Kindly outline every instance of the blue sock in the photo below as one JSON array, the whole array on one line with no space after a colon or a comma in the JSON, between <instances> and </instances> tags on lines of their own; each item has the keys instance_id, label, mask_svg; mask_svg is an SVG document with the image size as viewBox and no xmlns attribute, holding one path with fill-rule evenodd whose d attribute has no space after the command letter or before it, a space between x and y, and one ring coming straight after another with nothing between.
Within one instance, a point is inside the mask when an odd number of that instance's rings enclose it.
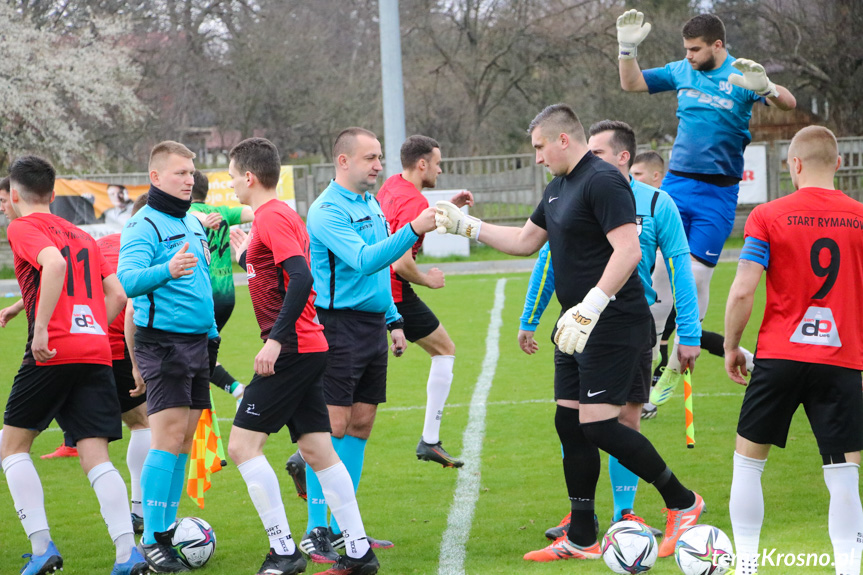
<instances>
[{"instance_id":1,"label":"blue sock","mask_svg":"<svg viewBox=\"0 0 863 575\"><path fill-rule=\"evenodd\" d=\"M165 510L165 522L166 528L175 522L177 517L180 502L186 483L186 465L189 455L182 453L177 456L172 478L169 495L168 505Z\"/></svg>"},{"instance_id":2,"label":"blue sock","mask_svg":"<svg viewBox=\"0 0 863 575\"><path fill-rule=\"evenodd\" d=\"M142 538L143 544L155 544L154 532L165 531L168 526L164 524L165 516L165 510L168 504L172 476L176 464L177 456L171 453L154 449L150 449L144 463L141 476L142 498L142 510L144 521L144 533Z\"/></svg>"},{"instance_id":3,"label":"blue sock","mask_svg":"<svg viewBox=\"0 0 863 575\"><path fill-rule=\"evenodd\" d=\"M623 510L633 510L639 480L638 476L625 467L614 456L609 456L608 468L612 486L614 507L614 514L613 521L618 521L621 519Z\"/></svg>"},{"instance_id":4,"label":"blue sock","mask_svg":"<svg viewBox=\"0 0 863 575\"><path fill-rule=\"evenodd\" d=\"M363 467L365 450L367 440L358 438L353 436L345 435L336 447L337 452L340 458L346 467L352 480L355 494L359 485ZM330 526L335 533L341 533L341 531L334 516L332 517Z\"/></svg>"},{"instance_id":5,"label":"blue sock","mask_svg":"<svg viewBox=\"0 0 863 575\"><path fill-rule=\"evenodd\" d=\"M320 483L311 467L307 463L306 468L306 483L308 514L307 528L306 533L317 527L326 527L328 523L327 520L327 505ZM338 446L341 441L339 438L331 437L334 447L338 452Z\"/></svg>"}]
</instances>

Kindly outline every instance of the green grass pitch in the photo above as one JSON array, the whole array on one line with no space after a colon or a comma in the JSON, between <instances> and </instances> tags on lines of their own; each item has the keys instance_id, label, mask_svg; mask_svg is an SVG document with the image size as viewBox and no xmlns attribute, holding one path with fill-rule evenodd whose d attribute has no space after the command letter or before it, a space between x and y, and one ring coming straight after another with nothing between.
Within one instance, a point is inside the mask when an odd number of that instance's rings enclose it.
<instances>
[{"instance_id":1,"label":"green grass pitch","mask_svg":"<svg viewBox=\"0 0 863 575\"><path fill-rule=\"evenodd\" d=\"M547 545L543 532L569 511L553 420L551 342L547 339L558 310L554 301L537 334L541 352L529 358L518 349L516 337L528 275L507 276L499 361L489 397L481 470L481 485L466 551L465 574L610 573L602 561L537 564L522 561L523 553ZM401 359L390 358L388 401L380 410L368 449L358 500L369 535L395 540L396 548L378 552L384 574L437 574L440 546L453 496L457 472L415 459L414 450L421 431L429 360L421 349L412 345ZM693 378L697 446L691 450L685 447L682 390L642 428L684 483L703 495L709 511L702 519L731 535L728 508L736 420L744 390L726 378L721 359L703 353ZM801 409L794 420L788 450L773 450L764 475L766 516L761 545L778 553L832 553L827 531L828 497L814 440ZM94 495L76 460L42 461L37 456L52 451L63 439L55 425L37 438L32 452L44 487L48 517L53 537L65 559L67 575L109 573L114 553ZM449 452L459 455L473 389L481 370L496 276L450 276L445 290L421 290L421 295L436 312L457 344L455 375L441 435ZM216 556L202 572L212 575L255 573L268 549L267 540L239 473L233 465L215 475L203 511L184 496L179 515L201 516L212 524L219 540ZM230 372L247 382L252 376L254 357L261 346L247 290L239 287L236 310L223 336L220 358ZM4 477L0 478L0 574L18 573L29 546L14 510ZM271 437L265 451L279 478L292 533L298 540L305 530L306 512L283 465L293 450L287 431ZM21 316L0 332L0 397L6 398L23 351L27 324ZM712 300L705 328L721 332L724 306L735 264L720 264L713 279ZM641 482L635 510L652 524L663 528L662 503L655 489ZM603 529L608 523L612 509L608 478L604 470L597 489L597 512ZM235 402L218 389L215 394L223 434L228 435ZM785 567L762 567L762 574L834 573L830 567ZM127 439L111 444L112 461L128 481L124 460ZM763 290L743 343L752 350L763 304ZM661 574L679 573L672 558L659 560L653 572ZM317 573L326 567L310 564L307 573ZM0 298L0 308L14 301Z\"/></svg>"}]
</instances>

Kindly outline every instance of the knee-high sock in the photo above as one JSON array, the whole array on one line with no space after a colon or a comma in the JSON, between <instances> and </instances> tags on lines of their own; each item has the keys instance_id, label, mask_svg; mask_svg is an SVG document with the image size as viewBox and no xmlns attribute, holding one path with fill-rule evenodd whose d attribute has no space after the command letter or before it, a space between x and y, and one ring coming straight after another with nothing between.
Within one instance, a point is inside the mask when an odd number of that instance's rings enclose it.
<instances>
[{"instance_id":1,"label":"knee-high sock","mask_svg":"<svg viewBox=\"0 0 863 575\"><path fill-rule=\"evenodd\" d=\"M177 456L169 452L154 449L150 449L143 466L141 479L142 495L142 509L144 521L144 531L142 539L143 544L155 544L154 532L164 532L169 525L165 523L166 509L169 504L170 491L172 478L177 460Z\"/></svg>"},{"instance_id":2,"label":"knee-high sock","mask_svg":"<svg viewBox=\"0 0 863 575\"><path fill-rule=\"evenodd\" d=\"M151 432L149 428L131 431L129 444L128 444L126 461L130 476L131 506L131 512L142 517L142 507L141 476L144 463L150 448L151 438Z\"/></svg>"},{"instance_id":3,"label":"knee-high sock","mask_svg":"<svg viewBox=\"0 0 863 575\"><path fill-rule=\"evenodd\" d=\"M431 357L431 366L427 383L427 400L422 438L426 443L435 444L440 441L440 429L442 416L447 397L450 391L453 377L453 368L455 357L448 355L440 355Z\"/></svg>"},{"instance_id":4,"label":"knee-high sock","mask_svg":"<svg viewBox=\"0 0 863 575\"><path fill-rule=\"evenodd\" d=\"M830 538L833 545L837 575L859 575L861 571L861 554L863 548L863 510L859 494L859 465L854 463L842 463L823 466L825 480L830 494L829 517L828 526Z\"/></svg>"},{"instance_id":5,"label":"knee-high sock","mask_svg":"<svg viewBox=\"0 0 863 575\"><path fill-rule=\"evenodd\" d=\"M346 553L350 556L356 558L364 556L369 547L350 475L343 463L340 462L317 473L326 499L332 512L334 526L340 524L344 526L345 545Z\"/></svg>"},{"instance_id":6,"label":"knee-high sock","mask_svg":"<svg viewBox=\"0 0 863 575\"><path fill-rule=\"evenodd\" d=\"M598 449L585 436L579 422L579 410L557 405L555 416L555 425L563 450L563 468L571 509L570 527L567 533L569 540L578 545L585 546L592 545L596 540L594 517L595 491L600 471L600 459Z\"/></svg>"},{"instance_id":7,"label":"knee-high sock","mask_svg":"<svg viewBox=\"0 0 863 575\"><path fill-rule=\"evenodd\" d=\"M705 317L709 302L709 290L711 279L715 269L714 267L710 267L697 260L692 260L691 264L697 292L697 298L699 310L699 318L702 322Z\"/></svg>"},{"instance_id":8,"label":"knee-high sock","mask_svg":"<svg viewBox=\"0 0 863 575\"><path fill-rule=\"evenodd\" d=\"M239 464L238 468L246 484L250 497L258 513L268 537L270 546L278 555L291 555L296 551L296 545L292 538L281 495L278 478L265 456L261 455Z\"/></svg>"},{"instance_id":9,"label":"knee-high sock","mask_svg":"<svg viewBox=\"0 0 863 575\"><path fill-rule=\"evenodd\" d=\"M613 521L620 521L623 510L633 510L639 478L633 473L625 467L614 456L609 456L608 464L608 468L613 494L614 512Z\"/></svg>"},{"instance_id":10,"label":"knee-high sock","mask_svg":"<svg viewBox=\"0 0 863 575\"><path fill-rule=\"evenodd\" d=\"M352 436L346 434L336 448L337 453L347 470L351 478L355 494L358 489L361 477L364 461L364 456L367 440ZM335 517L332 515L330 525L334 532L339 533L341 529Z\"/></svg>"},{"instance_id":11,"label":"knee-high sock","mask_svg":"<svg viewBox=\"0 0 863 575\"><path fill-rule=\"evenodd\" d=\"M189 456L185 453L180 453L177 457L174 468L170 485L168 504L165 510L165 524L167 528L176 521L179 506L183 491L186 483L185 479L186 465Z\"/></svg>"},{"instance_id":12,"label":"knee-high sock","mask_svg":"<svg viewBox=\"0 0 863 575\"><path fill-rule=\"evenodd\" d=\"M617 418L582 424L584 435L595 445L618 459L621 464L644 480L654 485L660 493L669 509L683 509L692 505L695 499L694 494L683 486L667 466L664 461L647 438L638 432L620 423Z\"/></svg>"},{"instance_id":13,"label":"knee-high sock","mask_svg":"<svg viewBox=\"0 0 863 575\"><path fill-rule=\"evenodd\" d=\"M125 562L130 558L131 548L135 545L132 524L128 504L126 485L119 473L110 461L95 466L90 471L87 476L100 504L100 510L108 530L109 535L115 544L117 562Z\"/></svg>"},{"instance_id":14,"label":"knee-high sock","mask_svg":"<svg viewBox=\"0 0 863 575\"><path fill-rule=\"evenodd\" d=\"M31 542L33 555L41 555L45 553L51 540L44 504L44 495L41 482L29 453L17 453L2 459L2 468L4 472L17 514L27 535Z\"/></svg>"},{"instance_id":15,"label":"knee-high sock","mask_svg":"<svg viewBox=\"0 0 863 575\"><path fill-rule=\"evenodd\" d=\"M730 516L733 532L737 566L740 575L751 575L757 572L759 539L764 517L764 504L761 480L766 461L743 456L735 452L734 456L733 475L729 503Z\"/></svg>"},{"instance_id":16,"label":"knee-high sock","mask_svg":"<svg viewBox=\"0 0 863 575\"><path fill-rule=\"evenodd\" d=\"M311 530L317 527L326 527L328 524L327 509L327 505L320 481L311 466L306 463L306 478L307 500L308 516L306 533L311 532ZM343 438L331 437L332 443L337 454Z\"/></svg>"}]
</instances>

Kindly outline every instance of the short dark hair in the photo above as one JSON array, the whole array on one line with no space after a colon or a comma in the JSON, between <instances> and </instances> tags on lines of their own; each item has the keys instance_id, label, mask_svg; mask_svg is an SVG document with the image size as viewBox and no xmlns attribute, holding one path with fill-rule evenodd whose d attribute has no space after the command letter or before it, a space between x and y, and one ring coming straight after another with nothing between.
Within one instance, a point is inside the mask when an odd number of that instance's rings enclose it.
<instances>
[{"instance_id":1,"label":"short dark hair","mask_svg":"<svg viewBox=\"0 0 863 575\"><path fill-rule=\"evenodd\" d=\"M684 39L696 39L701 38L709 45L714 44L716 40L721 40L723 47L726 43L726 32L724 24L720 18L714 14L702 14L694 17L685 24L682 31L682 35Z\"/></svg>"},{"instance_id":2,"label":"short dark hair","mask_svg":"<svg viewBox=\"0 0 863 575\"><path fill-rule=\"evenodd\" d=\"M626 167L631 167L636 153L636 140L634 132L630 125L622 121L604 120L591 125L589 131L590 136L609 131L613 132L613 136L610 141L612 146L612 150L616 155L625 150L629 152L629 161Z\"/></svg>"},{"instance_id":3,"label":"short dark hair","mask_svg":"<svg viewBox=\"0 0 863 575\"><path fill-rule=\"evenodd\" d=\"M46 160L38 156L30 155L18 158L11 166L9 171L10 187L14 181L14 186L24 197L28 201L48 202L54 189L56 174L54 167Z\"/></svg>"},{"instance_id":4,"label":"short dark hair","mask_svg":"<svg viewBox=\"0 0 863 575\"><path fill-rule=\"evenodd\" d=\"M249 172L253 173L264 188L273 189L278 185L281 169L280 155L276 146L270 141L264 138L254 137L243 140L234 146L229 153L229 158L234 161L235 168L242 173Z\"/></svg>"},{"instance_id":5,"label":"short dark hair","mask_svg":"<svg viewBox=\"0 0 863 575\"><path fill-rule=\"evenodd\" d=\"M0 181L0 191L6 191L7 193L10 192L10 179L8 176L3 178Z\"/></svg>"},{"instance_id":6,"label":"short dark hair","mask_svg":"<svg viewBox=\"0 0 863 575\"><path fill-rule=\"evenodd\" d=\"M332 158L335 163L339 155L351 152L353 142L357 136L362 135L377 139L376 133L360 127L351 127L341 131L335 139L332 150Z\"/></svg>"},{"instance_id":7,"label":"short dark hair","mask_svg":"<svg viewBox=\"0 0 863 575\"><path fill-rule=\"evenodd\" d=\"M193 174L194 182L191 194L191 199L194 201L205 201L207 197L209 188L209 179L204 173L199 170L195 170Z\"/></svg>"},{"instance_id":8,"label":"short dark hair","mask_svg":"<svg viewBox=\"0 0 863 575\"><path fill-rule=\"evenodd\" d=\"M132 215L134 215L141 209L147 205L149 196L149 192L145 192L139 196L135 199L134 204L132 210Z\"/></svg>"},{"instance_id":9,"label":"short dark hair","mask_svg":"<svg viewBox=\"0 0 863 575\"><path fill-rule=\"evenodd\" d=\"M430 155L435 148L440 149L439 143L433 138L421 135L411 135L402 145L400 151L400 157L403 169L414 168L419 160Z\"/></svg>"},{"instance_id":10,"label":"short dark hair","mask_svg":"<svg viewBox=\"0 0 863 575\"><path fill-rule=\"evenodd\" d=\"M172 140L167 140L159 143L152 148L148 164L148 170L153 170L158 162L171 155L175 155L189 159L193 159L197 156L183 144Z\"/></svg>"},{"instance_id":11,"label":"short dark hair","mask_svg":"<svg viewBox=\"0 0 863 575\"><path fill-rule=\"evenodd\" d=\"M584 129L575 111L569 106L562 103L552 105L548 106L539 113L531 122L527 130L528 134L532 134L535 129L545 127L543 126L553 127L556 134L564 133L577 138L581 141L584 141Z\"/></svg>"},{"instance_id":12,"label":"short dark hair","mask_svg":"<svg viewBox=\"0 0 863 575\"><path fill-rule=\"evenodd\" d=\"M649 166L654 166L659 172L665 169L665 162L662 156L657 152L653 150L649 150L636 155L632 163L633 164L638 164L643 163Z\"/></svg>"}]
</instances>

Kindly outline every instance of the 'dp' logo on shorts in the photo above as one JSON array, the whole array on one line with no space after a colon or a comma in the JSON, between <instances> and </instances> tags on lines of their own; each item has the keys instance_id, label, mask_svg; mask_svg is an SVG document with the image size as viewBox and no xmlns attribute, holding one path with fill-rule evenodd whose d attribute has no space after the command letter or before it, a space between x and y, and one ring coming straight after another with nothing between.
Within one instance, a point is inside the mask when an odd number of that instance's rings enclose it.
<instances>
[{"instance_id":1,"label":"'dp' logo on shorts","mask_svg":"<svg viewBox=\"0 0 863 575\"><path fill-rule=\"evenodd\" d=\"M77 334L105 335L105 332L96 320L91 309L87 305L79 304L74 306L71 321L70 333Z\"/></svg>"},{"instance_id":2,"label":"'dp' logo on shorts","mask_svg":"<svg viewBox=\"0 0 863 575\"><path fill-rule=\"evenodd\" d=\"M836 347L841 347L841 341L835 323L834 317L831 309L814 306L810 306L799 323L789 341L798 343Z\"/></svg>"}]
</instances>

